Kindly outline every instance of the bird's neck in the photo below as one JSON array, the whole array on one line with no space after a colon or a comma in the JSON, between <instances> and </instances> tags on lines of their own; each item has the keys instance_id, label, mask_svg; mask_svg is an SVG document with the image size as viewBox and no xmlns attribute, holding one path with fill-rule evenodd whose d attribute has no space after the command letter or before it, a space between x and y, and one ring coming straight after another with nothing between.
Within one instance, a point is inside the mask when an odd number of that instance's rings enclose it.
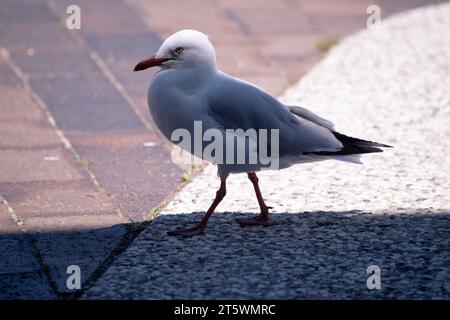
<instances>
[{"instance_id":1,"label":"bird's neck","mask_svg":"<svg viewBox=\"0 0 450 320\"><path fill-rule=\"evenodd\" d=\"M181 89L188 90L195 90L202 86L211 80L211 78L217 75L219 71L215 66L205 65L207 66L199 66L186 68L172 69L163 69L157 73L156 77L163 77L170 80L171 85L175 86Z\"/></svg>"}]
</instances>

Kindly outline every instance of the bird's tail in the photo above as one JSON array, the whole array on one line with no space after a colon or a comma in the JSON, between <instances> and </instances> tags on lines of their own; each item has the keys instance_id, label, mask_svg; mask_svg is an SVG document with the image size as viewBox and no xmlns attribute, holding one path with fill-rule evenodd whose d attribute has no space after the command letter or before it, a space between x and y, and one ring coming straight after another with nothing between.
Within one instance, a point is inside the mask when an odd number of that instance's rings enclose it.
<instances>
[{"instance_id":1,"label":"bird's tail","mask_svg":"<svg viewBox=\"0 0 450 320\"><path fill-rule=\"evenodd\" d=\"M313 152L313 154L321 155L326 156L346 156L378 152L383 152L382 148L392 148L392 146L371 141L350 137L332 130L335 137L342 143L343 147L340 151L327 151Z\"/></svg>"}]
</instances>

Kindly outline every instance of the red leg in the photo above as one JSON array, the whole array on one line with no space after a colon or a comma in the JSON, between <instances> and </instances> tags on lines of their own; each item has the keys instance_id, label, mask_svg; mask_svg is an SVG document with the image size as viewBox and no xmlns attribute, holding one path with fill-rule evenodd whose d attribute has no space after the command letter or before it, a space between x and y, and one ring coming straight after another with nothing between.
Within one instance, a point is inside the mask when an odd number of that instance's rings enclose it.
<instances>
[{"instance_id":1,"label":"red leg","mask_svg":"<svg viewBox=\"0 0 450 320\"><path fill-rule=\"evenodd\" d=\"M266 206L260 190L259 187L257 174L253 172L249 173L248 172L248 177L252 183L254 187L255 192L261 212L258 216L252 218L246 219L239 219L235 220L242 226L251 225L268 225L269 220L268 216L269 210L267 210L271 207Z\"/></svg>"},{"instance_id":2,"label":"red leg","mask_svg":"<svg viewBox=\"0 0 450 320\"><path fill-rule=\"evenodd\" d=\"M168 235L181 235L188 236L197 235L202 233L210 217L213 213L218 204L222 201L226 194L226 180L221 181L220 187L216 193L216 197L208 210L202 219L195 227L189 228L177 228L176 230L168 232Z\"/></svg>"}]
</instances>

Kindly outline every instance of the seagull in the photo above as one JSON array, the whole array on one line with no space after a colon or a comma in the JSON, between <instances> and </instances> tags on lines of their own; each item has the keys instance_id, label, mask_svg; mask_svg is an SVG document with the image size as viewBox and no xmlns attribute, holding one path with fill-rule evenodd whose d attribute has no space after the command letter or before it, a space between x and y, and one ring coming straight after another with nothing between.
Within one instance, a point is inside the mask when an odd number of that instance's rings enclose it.
<instances>
[{"instance_id":1,"label":"seagull","mask_svg":"<svg viewBox=\"0 0 450 320\"><path fill-rule=\"evenodd\" d=\"M261 213L251 218L236 220L242 226L269 225L269 209L264 200L260 190L256 172L266 169L284 169L296 164L332 159L349 162L360 163L359 156L366 153L381 152L383 147L392 147L385 144L354 138L335 131L333 123L302 107L285 105L258 86L234 77L223 72L217 66L215 50L207 35L195 30L181 30L168 37L163 43L155 55L141 61L135 66L134 71L140 71L153 67L160 68L154 75L148 90L148 102L151 115L157 127L167 139L174 143L174 132L181 130L194 135L193 140L202 138L199 149L195 150L186 146L182 148L203 159L214 162L217 166L220 186L211 205L200 222L193 227L169 231L168 235L192 236L203 233L209 219L218 205L226 195L226 181L229 174L246 173L253 186ZM213 152L205 156L208 140L212 141L211 135L223 148L222 152ZM246 135L249 130L270 133L264 136ZM244 154L244 161L236 161L241 150ZM229 161L219 161L216 156L220 154ZM271 149L271 155L263 151L263 147ZM268 159L277 166L267 167ZM258 161L249 161L250 156L256 156ZM235 146L236 141L241 142L242 149ZM209 131L209 139L204 138Z\"/></svg>"}]
</instances>

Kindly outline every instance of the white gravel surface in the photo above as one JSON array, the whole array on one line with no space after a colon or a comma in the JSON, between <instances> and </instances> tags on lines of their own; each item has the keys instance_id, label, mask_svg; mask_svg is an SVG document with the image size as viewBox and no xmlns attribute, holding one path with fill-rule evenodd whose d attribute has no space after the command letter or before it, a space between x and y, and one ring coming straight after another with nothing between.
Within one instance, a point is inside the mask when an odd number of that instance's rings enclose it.
<instances>
[{"instance_id":1,"label":"white gravel surface","mask_svg":"<svg viewBox=\"0 0 450 320\"><path fill-rule=\"evenodd\" d=\"M84 295L85 299L231 299L374 298L450 298L450 189L449 185L450 149L450 3L408 11L385 20L380 30L364 30L344 40L310 73L281 98L287 103L307 107L335 123L338 131L349 135L390 144L396 148L363 157L364 166L333 161L300 165L278 172L264 172L259 174L262 191L268 205L272 206L273 226L240 228L234 219L259 213L251 184L244 174L229 177L227 196L211 219L205 234L191 238L168 237L165 232L179 226L189 226L199 220L213 198L219 183L214 166L209 166L172 200L164 210ZM381 270L381 290L369 290L366 286L366 267L377 264Z\"/></svg>"}]
</instances>

